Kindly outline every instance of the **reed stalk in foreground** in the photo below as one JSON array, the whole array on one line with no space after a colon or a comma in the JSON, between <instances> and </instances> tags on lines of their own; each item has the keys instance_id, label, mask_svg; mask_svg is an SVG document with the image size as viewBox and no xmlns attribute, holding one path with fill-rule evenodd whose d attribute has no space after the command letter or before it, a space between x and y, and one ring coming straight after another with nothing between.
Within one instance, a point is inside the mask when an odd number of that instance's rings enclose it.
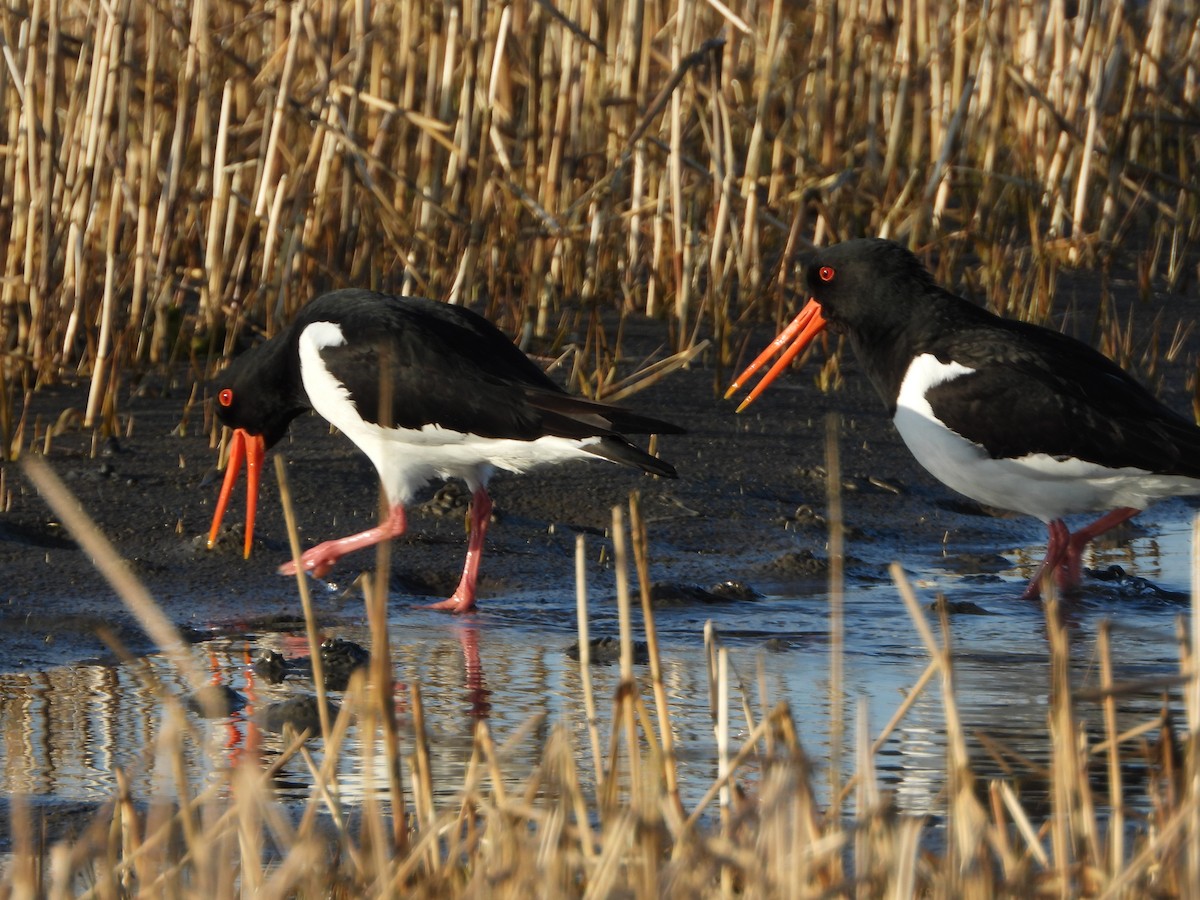
<instances>
[{"instance_id":1,"label":"reed stalk in foreground","mask_svg":"<svg viewBox=\"0 0 1200 900\"><path fill-rule=\"evenodd\" d=\"M974 770L955 702L952 653L942 605L941 637L898 566L892 576L931 662L893 718L876 737L860 712L844 795L853 790L854 802L844 807L825 798L823 767L803 741L784 701L750 697L718 632L710 633L717 776L695 803L682 802L669 732L671 715L652 613L644 619L651 664L640 672L629 663L634 627L627 575L618 578L623 664L595 780L569 720L553 724L539 763L527 772L504 771L505 755L481 720L462 784L436 784L424 734L421 685L410 687L412 732L387 740L391 673L374 668L354 679L317 760L299 735L270 767L249 756L192 795L135 799L122 786L78 839L45 846L30 837L29 812L19 800L12 806L14 849L0 884L5 896L222 895L248 889L264 896L671 896L770 897L915 896L1194 896L1200 887L1196 853L1200 800L1196 776L1199 683L1195 666L1197 607L1180 645L1186 735L1177 751L1150 758L1149 782L1156 792L1153 823L1120 834L1123 763L1163 721L1157 717L1119 734L1110 718L1098 745L1082 730L1074 705L1095 700L1107 704L1138 685L1116 685L1104 674L1098 695L1077 692L1070 683L1069 646L1054 602L1046 607L1050 657L1050 809L1037 815L1026 810L1005 777L983 782ZM896 813L875 773L875 756L930 679L939 676L948 743L944 821L931 842L933 823ZM408 778L378 785L357 811L339 801L337 759L344 754L361 754L360 771L408 772ZM309 762L314 784L298 822L271 791L272 773L296 754ZM186 786L191 725L181 710L157 736L156 758ZM104 571L148 625L161 616L108 551ZM629 510L639 581L645 582L645 532L635 496ZM617 573L629 567L623 512L616 508L613 535ZM85 516L64 519L78 540L99 541ZM374 648L386 647L385 617L370 614ZM350 720L357 717L362 740L354 747L343 740ZM1098 771L1104 773L1108 810L1092 787ZM27 469L42 487L53 483L44 465ZM746 720L736 741L732 721L739 706ZM66 510L74 501L50 490L47 497ZM581 568L579 599L586 600Z\"/></svg>"}]
</instances>

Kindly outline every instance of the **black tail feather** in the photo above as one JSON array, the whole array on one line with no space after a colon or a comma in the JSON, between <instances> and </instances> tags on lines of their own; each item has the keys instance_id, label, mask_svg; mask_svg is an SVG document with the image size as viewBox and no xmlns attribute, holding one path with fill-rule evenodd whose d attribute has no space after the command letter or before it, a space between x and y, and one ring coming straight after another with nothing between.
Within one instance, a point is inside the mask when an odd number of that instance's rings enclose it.
<instances>
[{"instance_id":1,"label":"black tail feather","mask_svg":"<svg viewBox=\"0 0 1200 900\"><path fill-rule=\"evenodd\" d=\"M685 434L685 429L670 422L637 413L623 407L611 405L564 393L552 392L530 392L527 396L533 405L544 412L565 419L570 419L583 426L593 428L592 434L608 432L643 434ZM579 433L571 436L583 436Z\"/></svg>"},{"instance_id":2,"label":"black tail feather","mask_svg":"<svg viewBox=\"0 0 1200 900\"><path fill-rule=\"evenodd\" d=\"M618 437L605 436L597 443L584 448L587 452L616 463L641 469L645 472L667 478L677 478L677 472L672 465L643 451L635 445Z\"/></svg>"}]
</instances>

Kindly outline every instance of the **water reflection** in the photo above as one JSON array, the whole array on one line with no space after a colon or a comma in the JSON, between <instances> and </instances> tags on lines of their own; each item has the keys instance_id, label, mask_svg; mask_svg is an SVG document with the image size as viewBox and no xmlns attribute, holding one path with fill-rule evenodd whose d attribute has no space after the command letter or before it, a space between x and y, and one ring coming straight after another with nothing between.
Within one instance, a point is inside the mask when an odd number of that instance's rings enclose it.
<instances>
[{"instance_id":1,"label":"water reflection","mask_svg":"<svg viewBox=\"0 0 1200 900\"><path fill-rule=\"evenodd\" d=\"M518 785L538 763L552 725L567 723L585 783L593 769L578 665L565 652L573 640L573 596L554 602L516 596L471 620L457 620L395 601L390 635L398 719L405 753L413 746L409 684L421 683L435 789L447 798L458 791L470 760L475 722L485 718L502 753L504 775ZM684 804L696 802L717 775L703 625L710 616L733 655L733 731L743 736L775 701L788 701L808 755L822 767L831 756L828 620L824 595L770 597L748 603L666 608L657 614ZM66 801L101 801L113 796L117 768L126 773L135 797L173 789L155 745L166 724L165 711L147 686L152 676L180 695L184 689L161 658L152 657L130 666L78 665L45 672L0 675L0 766L8 791ZM1008 570L1001 581L933 570L922 580L981 614L955 614L950 619L958 709L979 774L1015 778L1024 803L1044 801L1048 752L1049 676L1044 613L1040 605L1016 601L1024 575ZM308 652L302 633L224 636L194 647L218 683L245 697L246 707L215 721L188 714L196 737L184 746L201 784L238 761L278 762L286 739L259 726L262 710L313 689L310 682L293 677L274 685L257 676L249 663L262 648L294 657ZM872 584L847 589L842 760L853 762L854 711L862 706L875 736L923 673L928 657L892 585ZM1100 621L1111 618L1115 680L1134 681L1177 672L1176 619L1187 608L1159 597L1123 596L1120 588L1097 587L1063 612L1070 624L1074 689L1085 692L1100 683L1096 644ZM942 813L946 747L942 701L934 679L877 755L878 776L906 812L935 815ZM1098 552L1092 565L1122 564L1172 590L1185 587L1190 542L1186 523L1124 549ZM337 769L343 803L387 790L378 748L365 748L353 723ZM1178 689L1123 694L1117 704L1121 731L1158 719L1166 696L1178 703ZM604 749L619 675L616 665L592 667ZM281 764L275 781L281 797L306 797L311 779L308 764L298 755ZM1084 697L1075 705L1094 745L1105 738L1101 703ZM612 604L594 600L593 634L616 634ZM340 628L337 636L368 644L366 628ZM1135 780L1141 768L1132 754L1126 759ZM320 765L319 741L310 746Z\"/></svg>"}]
</instances>

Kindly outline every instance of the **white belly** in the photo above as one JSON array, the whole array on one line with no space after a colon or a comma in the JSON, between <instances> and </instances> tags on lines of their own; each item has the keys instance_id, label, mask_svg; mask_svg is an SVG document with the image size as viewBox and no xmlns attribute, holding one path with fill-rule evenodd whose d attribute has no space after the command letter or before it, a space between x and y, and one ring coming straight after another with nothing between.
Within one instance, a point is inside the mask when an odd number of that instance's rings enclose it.
<instances>
[{"instance_id":1,"label":"white belly","mask_svg":"<svg viewBox=\"0 0 1200 900\"><path fill-rule=\"evenodd\" d=\"M423 485L436 479L461 478L472 491L486 484L495 469L523 472L537 465L584 458L597 459L581 448L599 439L583 441L554 437L544 437L531 441L489 439L432 426L419 429L386 429L354 417L338 423L318 409L365 453L377 469L389 502L407 504Z\"/></svg>"}]
</instances>

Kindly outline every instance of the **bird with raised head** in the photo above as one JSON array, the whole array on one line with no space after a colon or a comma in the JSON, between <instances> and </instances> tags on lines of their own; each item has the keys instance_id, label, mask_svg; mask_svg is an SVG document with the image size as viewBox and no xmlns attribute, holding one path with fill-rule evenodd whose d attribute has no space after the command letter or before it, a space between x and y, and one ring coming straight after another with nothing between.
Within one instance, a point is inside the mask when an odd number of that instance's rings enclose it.
<instances>
[{"instance_id":1,"label":"bird with raised head","mask_svg":"<svg viewBox=\"0 0 1200 900\"><path fill-rule=\"evenodd\" d=\"M845 334L861 365L893 417L894 425L917 461L948 487L985 505L1035 516L1050 527L1046 558L1023 594L1029 599L1040 596L1043 575L1053 572L1062 591L1075 590L1080 585L1082 549L1095 537L1134 516L1155 501L1171 496L1200 494L1200 428L1159 401L1114 362L1082 342L1043 327L999 317L940 287L914 254L892 241L860 238L817 250L806 262L805 277L809 300L792 322L732 384L726 396L731 396L778 351L784 353L737 409L745 409L824 328ZM1105 515L1071 533L1065 523L1066 515L1101 512Z\"/></svg>"}]
</instances>

